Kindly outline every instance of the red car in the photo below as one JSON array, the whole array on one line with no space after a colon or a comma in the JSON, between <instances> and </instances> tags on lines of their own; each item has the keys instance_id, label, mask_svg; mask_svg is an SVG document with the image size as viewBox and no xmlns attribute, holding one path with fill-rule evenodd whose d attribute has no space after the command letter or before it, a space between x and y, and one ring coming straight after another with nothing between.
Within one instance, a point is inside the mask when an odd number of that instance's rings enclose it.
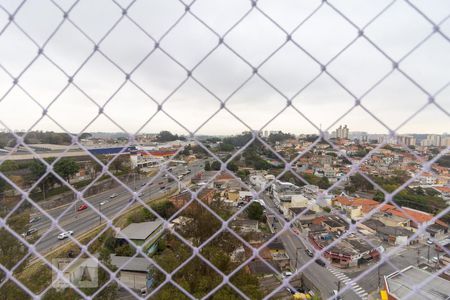
<instances>
[{"instance_id":1,"label":"red car","mask_svg":"<svg viewBox=\"0 0 450 300\"><path fill-rule=\"evenodd\" d=\"M83 204L79 206L77 210L77 211L81 211L87 209L88 206L85 204Z\"/></svg>"}]
</instances>

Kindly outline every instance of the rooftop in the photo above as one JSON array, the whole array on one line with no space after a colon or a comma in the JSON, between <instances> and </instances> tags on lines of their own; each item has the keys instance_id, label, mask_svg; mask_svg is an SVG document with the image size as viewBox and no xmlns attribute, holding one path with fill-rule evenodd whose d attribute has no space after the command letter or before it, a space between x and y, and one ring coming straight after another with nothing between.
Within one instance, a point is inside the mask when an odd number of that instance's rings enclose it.
<instances>
[{"instance_id":1,"label":"rooftop","mask_svg":"<svg viewBox=\"0 0 450 300\"><path fill-rule=\"evenodd\" d=\"M127 238L133 240L145 240L161 226L163 222L161 220L157 220L155 221L146 222L138 223L133 223L129 225L123 229L117 234L116 233L116 238Z\"/></svg>"},{"instance_id":2,"label":"rooftop","mask_svg":"<svg viewBox=\"0 0 450 300\"><path fill-rule=\"evenodd\" d=\"M410 266L400 271L395 272L385 277L386 284L386 288L389 294L399 299L406 297L411 292L409 299L413 300L439 300L450 299L450 286L449 281L437 276L433 276L433 274L414 266ZM425 283L420 289L414 290L417 285ZM430 277L434 278L431 280L427 281Z\"/></svg>"},{"instance_id":3,"label":"rooftop","mask_svg":"<svg viewBox=\"0 0 450 300\"><path fill-rule=\"evenodd\" d=\"M149 269L151 264L149 260L143 257L133 257L117 256L113 254L112 256L111 254L111 264L124 271L126 271L147 272Z\"/></svg>"}]
</instances>

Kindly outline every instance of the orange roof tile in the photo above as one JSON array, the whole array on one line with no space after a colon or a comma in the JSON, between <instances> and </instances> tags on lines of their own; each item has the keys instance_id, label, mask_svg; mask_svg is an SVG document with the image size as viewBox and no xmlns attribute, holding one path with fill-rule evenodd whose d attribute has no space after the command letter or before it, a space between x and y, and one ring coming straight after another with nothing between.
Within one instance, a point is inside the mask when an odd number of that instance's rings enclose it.
<instances>
[{"instance_id":1,"label":"orange roof tile","mask_svg":"<svg viewBox=\"0 0 450 300\"><path fill-rule=\"evenodd\" d=\"M450 187L443 186L441 187L437 187L433 188L441 192L446 193L450 193Z\"/></svg>"}]
</instances>

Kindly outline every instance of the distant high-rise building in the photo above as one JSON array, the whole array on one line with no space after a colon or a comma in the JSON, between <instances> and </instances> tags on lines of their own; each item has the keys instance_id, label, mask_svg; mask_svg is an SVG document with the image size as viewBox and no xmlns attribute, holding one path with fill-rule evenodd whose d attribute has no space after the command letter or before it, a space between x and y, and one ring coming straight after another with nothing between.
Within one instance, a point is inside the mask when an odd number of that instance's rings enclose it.
<instances>
[{"instance_id":1,"label":"distant high-rise building","mask_svg":"<svg viewBox=\"0 0 450 300\"><path fill-rule=\"evenodd\" d=\"M444 137L442 140L441 146L446 146L446 147L450 146L450 137Z\"/></svg>"},{"instance_id":2,"label":"distant high-rise building","mask_svg":"<svg viewBox=\"0 0 450 300\"><path fill-rule=\"evenodd\" d=\"M427 138L428 139L431 141L431 145L434 146L441 146L441 144L442 140L441 135L434 134L432 135L428 135Z\"/></svg>"},{"instance_id":3,"label":"distant high-rise building","mask_svg":"<svg viewBox=\"0 0 450 300\"><path fill-rule=\"evenodd\" d=\"M336 130L336 131L333 132L333 136L336 138L341 139L348 139L349 137L349 128L345 124L343 128L341 124Z\"/></svg>"},{"instance_id":4,"label":"distant high-rise building","mask_svg":"<svg viewBox=\"0 0 450 300\"><path fill-rule=\"evenodd\" d=\"M416 144L416 138L413 136L406 135L402 135L397 137L397 141L399 144L403 144L407 146L415 146Z\"/></svg>"},{"instance_id":5,"label":"distant high-rise building","mask_svg":"<svg viewBox=\"0 0 450 300\"><path fill-rule=\"evenodd\" d=\"M441 135L433 134L429 134L426 139L421 141L421 146L444 146L442 137Z\"/></svg>"}]
</instances>

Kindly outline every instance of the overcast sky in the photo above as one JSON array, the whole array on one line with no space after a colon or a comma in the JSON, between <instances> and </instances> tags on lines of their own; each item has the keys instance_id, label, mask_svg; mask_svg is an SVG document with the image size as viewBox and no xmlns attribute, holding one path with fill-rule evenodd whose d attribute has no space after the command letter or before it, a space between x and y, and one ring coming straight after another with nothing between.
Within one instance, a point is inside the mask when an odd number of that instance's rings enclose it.
<instances>
[{"instance_id":1,"label":"overcast sky","mask_svg":"<svg viewBox=\"0 0 450 300\"><path fill-rule=\"evenodd\" d=\"M433 25L404 1L396 1L379 17L366 27L367 23L393 1L379 0L328 0L331 4L364 32L367 37L391 58L400 62L399 66L417 85L396 70L374 89L367 93L369 89L392 70L392 63L364 38L358 38L358 30L329 6L313 0L259 0L257 6L287 32L292 32L298 25L302 24L292 35L293 42L286 42L286 34L257 9L253 9L239 25L228 31L251 7L249 0L197 0L189 9L220 36L226 34L224 41L228 46L220 45L194 69L192 74L208 91L192 79L188 79L177 91L173 92L187 77L187 73L179 64L190 70L218 45L219 37L184 10L183 2L167 0L137 0L126 13L148 33L146 34L125 16L103 40L106 33L122 17L122 9L111 0L81 1L67 15L80 29L65 21L42 49L53 63L41 55L23 72L62 20L63 12L48 0L29 0L19 9L13 20L40 46L35 45L14 23L8 25L8 15L16 10L20 1L2 0L0 4L0 119L11 129L63 130L46 116L35 125L43 111L21 88L45 107L51 103L47 113L69 132L122 131L152 133L166 129L177 133L186 134L185 130L161 111L144 125L157 111L157 103L163 103L162 109L189 130L204 134L235 134L249 129L280 130L296 133L316 133L318 127L334 129L341 124L347 124L351 130L385 134L388 130L359 106L344 116L362 94L361 104L393 130L428 102L428 94L437 94L435 100L447 113L431 105L402 127L400 133L437 133L450 132L450 87L444 88L450 82L450 18L450 0L410 0L433 22L439 25L442 34L435 34L408 56L403 58L433 31ZM221 108L218 99L227 100L226 106L235 116L223 110L207 122L208 118ZM102 106L109 100L103 111L121 127L102 115L95 119L99 109L91 100ZM69 10L74 1L55 0L62 10ZM72 83L61 93L67 82L67 74L72 75L77 71ZM131 75L132 82L125 82L125 72L129 73L141 64ZM20 76L19 85L11 89L12 78ZM258 70L261 77L252 73L251 66L258 66L265 62ZM153 50L155 44L148 35L159 41L161 49ZM182 20L165 36L166 31L183 15ZM327 70L335 79L322 71L318 62L327 66ZM98 43L102 53L93 53L94 43ZM294 106L286 109L286 98L291 99ZM118 5L126 6L131 1L117 1ZM316 8L316 14L305 20ZM236 89L249 79L235 94Z\"/></svg>"}]
</instances>

